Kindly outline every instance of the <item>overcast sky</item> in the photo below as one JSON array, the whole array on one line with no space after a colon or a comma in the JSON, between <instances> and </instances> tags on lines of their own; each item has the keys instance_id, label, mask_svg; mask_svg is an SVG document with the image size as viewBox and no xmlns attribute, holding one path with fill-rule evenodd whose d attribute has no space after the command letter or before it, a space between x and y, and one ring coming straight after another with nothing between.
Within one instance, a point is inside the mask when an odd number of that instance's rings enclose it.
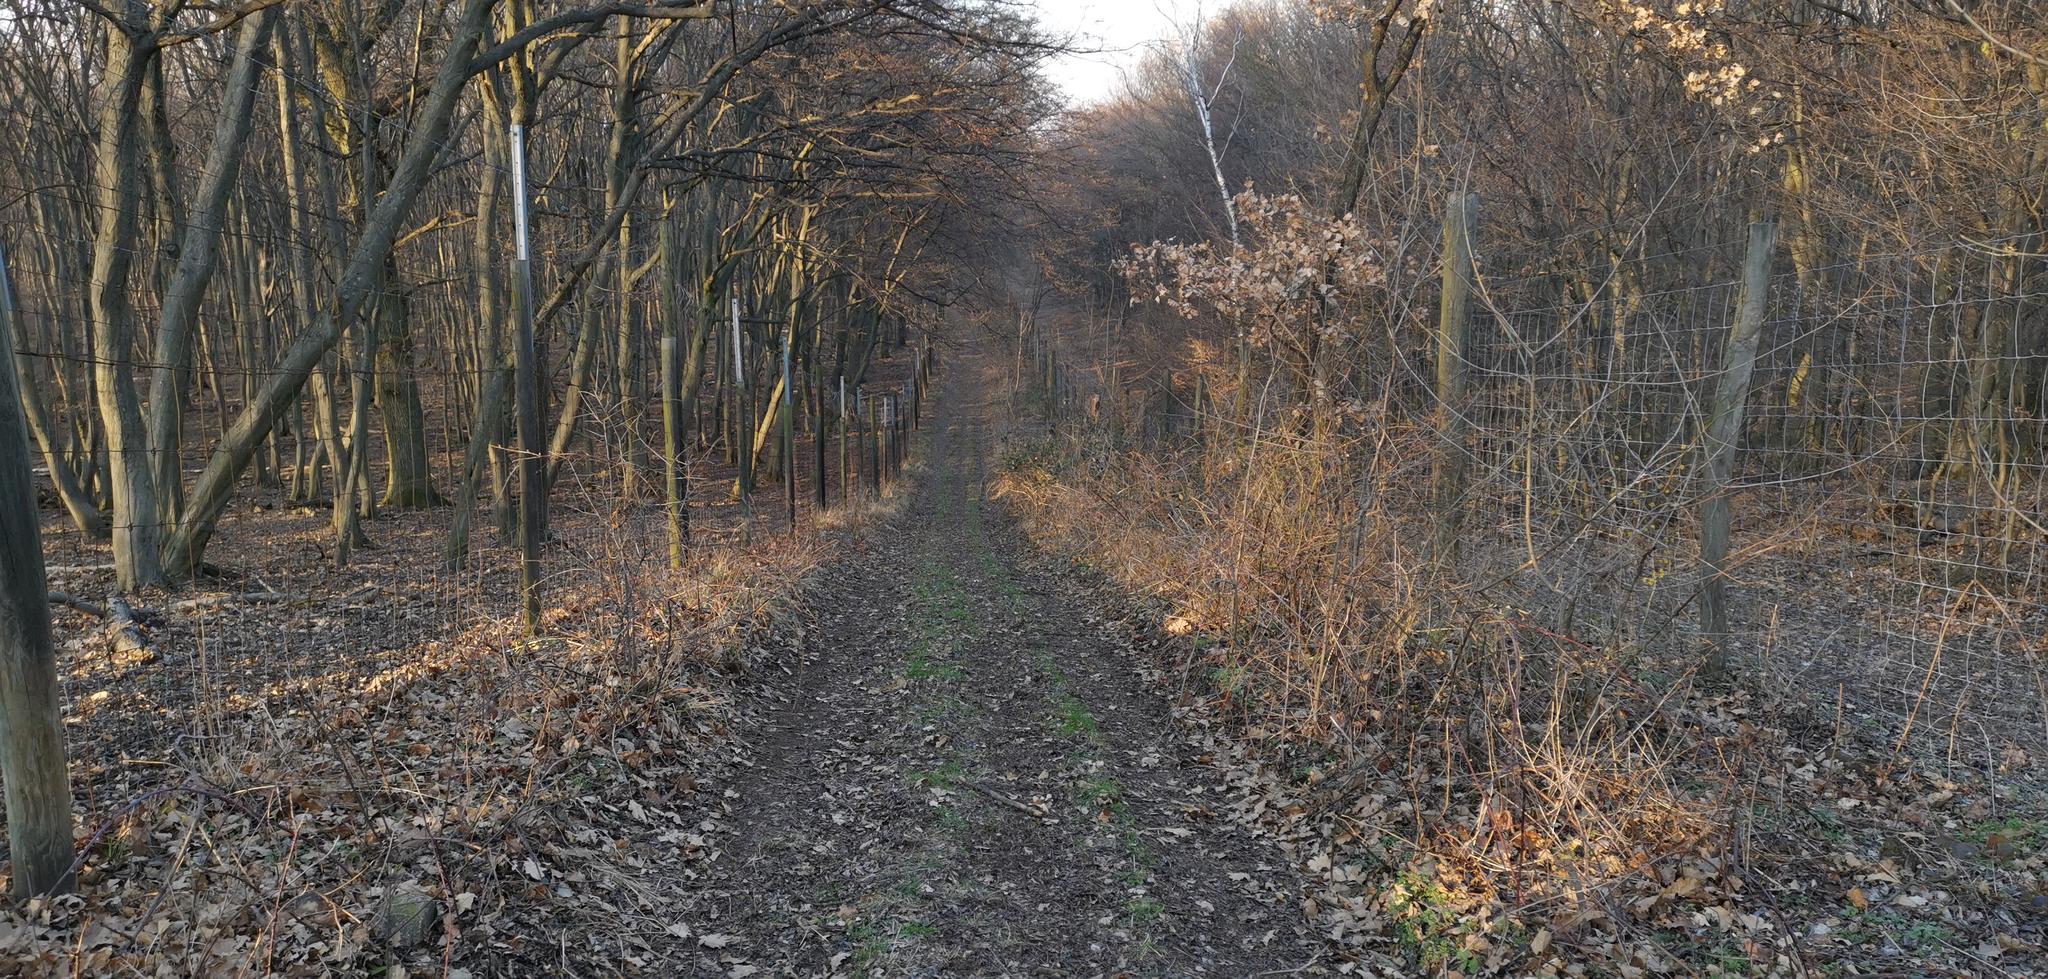
<instances>
[{"instance_id":1,"label":"overcast sky","mask_svg":"<svg viewBox=\"0 0 2048 979\"><path fill-rule=\"evenodd\" d=\"M1100 51L1065 56L1048 67L1048 76L1076 102L1094 101L1118 89L1122 72L1131 66L1148 45L1175 32L1177 21L1192 19L1204 6L1197 0L1038 0L1036 5L1041 23L1054 34L1074 34L1079 46ZM1209 0L1210 10L1220 5L1220 0Z\"/></svg>"}]
</instances>

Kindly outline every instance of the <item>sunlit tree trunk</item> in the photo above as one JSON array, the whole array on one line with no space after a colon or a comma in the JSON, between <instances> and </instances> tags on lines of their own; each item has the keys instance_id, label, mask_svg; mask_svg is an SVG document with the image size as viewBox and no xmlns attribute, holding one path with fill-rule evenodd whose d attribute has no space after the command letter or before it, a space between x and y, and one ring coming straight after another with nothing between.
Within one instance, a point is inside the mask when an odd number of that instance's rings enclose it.
<instances>
[{"instance_id":1,"label":"sunlit tree trunk","mask_svg":"<svg viewBox=\"0 0 2048 979\"><path fill-rule=\"evenodd\" d=\"M136 181L140 167L137 150L141 136L139 101L154 50L149 41L120 26L108 26L106 73L99 94L101 107L94 168L101 184L96 197L99 225L95 238L89 308L96 327L94 349L98 407L108 446L109 485L113 508L111 532L117 585L123 592L167 583L159 553L162 529L147 438L133 374L132 352L135 341L135 315L129 291L129 277L138 229Z\"/></svg>"},{"instance_id":2,"label":"sunlit tree trunk","mask_svg":"<svg viewBox=\"0 0 2048 979\"><path fill-rule=\"evenodd\" d=\"M235 184L253 121L253 108L260 75L255 57L267 41L275 12L267 9L245 20L238 34L234 56L194 208L184 227L176 268L164 293L150 383L149 441L157 496L156 521L166 529L173 525L182 498L181 429L193 359L193 344L200 306L218 265L229 195Z\"/></svg>"}]
</instances>

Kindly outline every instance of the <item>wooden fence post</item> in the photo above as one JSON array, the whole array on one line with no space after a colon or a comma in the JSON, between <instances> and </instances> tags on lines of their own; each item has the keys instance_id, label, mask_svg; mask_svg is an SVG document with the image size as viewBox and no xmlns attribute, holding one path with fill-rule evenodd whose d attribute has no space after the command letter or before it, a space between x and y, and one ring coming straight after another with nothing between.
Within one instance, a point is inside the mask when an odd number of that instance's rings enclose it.
<instances>
[{"instance_id":1,"label":"wooden fence post","mask_svg":"<svg viewBox=\"0 0 2048 979\"><path fill-rule=\"evenodd\" d=\"M0 772L4 772L6 818L14 870L11 890L17 898L71 890L73 882L72 796L69 784L43 558L25 412L13 342L13 297L4 251L0 249Z\"/></svg>"},{"instance_id":2,"label":"wooden fence post","mask_svg":"<svg viewBox=\"0 0 2048 979\"><path fill-rule=\"evenodd\" d=\"M781 429L782 453L789 533L794 536L797 526L797 488L794 423L795 404L793 359L792 355L796 327L793 321L784 342L781 367L782 381Z\"/></svg>"},{"instance_id":3,"label":"wooden fence post","mask_svg":"<svg viewBox=\"0 0 2048 979\"><path fill-rule=\"evenodd\" d=\"M840 429L839 459L842 488L842 504L851 503L853 495L852 470L850 467L849 446L850 435L853 425L853 420L848 412L845 376L841 374L838 381L838 418Z\"/></svg>"},{"instance_id":4,"label":"wooden fence post","mask_svg":"<svg viewBox=\"0 0 2048 979\"><path fill-rule=\"evenodd\" d=\"M1016 416L1020 399L1027 396L1024 385L1024 365L1027 340L1026 322L1020 308L1018 316L1015 357L1010 403L1012 417Z\"/></svg>"},{"instance_id":5,"label":"wooden fence post","mask_svg":"<svg viewBox=\"0 0 2048 979\"><path fill-rule=\"evenodd\" d=\"M879 430L884 440L882 454L884 471L893 484L898 475L897 460L898 440L896 430L896 395L884 393L881 397L881 424Z\"/></svg>"},{"instance_id":6,"label":"wooden fence post","mask_svg":"<svg viewBox=\"0 0 2048 979\"><path fill-rule=\"evenodd\" d=\"M515 395L520 452L518 463L520 492L519 531L523 624L529 636L540 631L539 566L540 541L544 526L545 486L543 463L546 435L543 431L534 319L535 315L529 236L528 193L523 126L515 122L509 130L513 190L515 249L513 276L517 309L515 345Z\"/></svg>"},{"instance_id":7,"label":"wooden fence post","mask_svg":"<svg viewBox=\"0 0 2048 979\"><path fill-rule=\"evenodd\" d=\"M665 461L665 494L668 513L668 531L671 568L683 568L688 539L686 496L685 453L679 389L678 345L674 336L663 336L660 341L660 359Z\"/></svg>"},{"instance_id":8,"label":"wooden fence post","mask_svg":"<svg viewBox=\"0 0 2048 979\"><path fill-rule=\"evenodd\" d=\"M1725 563L1731 540L1731 507L1727 488L1738 452L1746 404L1768 298L1772 254L1776 241L1776 226L1772 221L1751 222L1736 315L1727 339L1719 382L1712 402L1704 442L1706 483L1700 510L1700 627L1705 647L1705 673L1711 677L1724 677L1728 672Z\"/></svg>"},{"instance_id":9,"label":"wooden fence post","mask_svg":"<svg viewBox=\"0 0 2048 979\"><path fill-rule=\"evenodd\" d=\"M1436 471L1436 533L1433 557L1445 571L1455 571L1466 489L1469 420L1466 414L1466 339L1468 334L1470 290L1474 275L1471 242L1476 226L1477 195L1463 190L1449 194L1444 214L1442 252L1442 292L1437 342L1436 413L1440 443Z\"/></svg>"},{"instance_id":10,"label":"wooden fence post","mask_svg":"<svg viewBox=\"0 0 2048 979\"><path fill-rule=\"evenodd\" d=\"M881 446L881 427L879 423L883 417L881 410L881 397L865 397L868 404L868 481L874 488L874 501L883 499L883 446Z\"/></svg>"},{"instance_id":11,"label":"wooden fence post","mask_svg":"<svg viewBox=\"0 0 2048 979\"><path fill-rule=\"evenodd\" d=\"M739 474L738 483L743 545L751 543L752 512L751 499L753 486L751 386L745 374L744 351L739 297L733 294L729 299L734 375L734 410L738 420L734 427Z\"/></svg>"},{"instance_id":12,"label":"wooden fence post","mask_svg":"<svg viewBox=\"0 0 2048 979\"><path fill-rule=\"evenodd\" d=\"M683 416L681 399L682 375L681 349L677 339L684 310L690 306L680 267L681 251L679 222L663 221L658 241L661 313L664 333L660 341L660 374L665 464L664 495L667 508L671 568L683 568L689 535L687 504L687 427L690 420Z\"/></svg>"},{"instance_id":13,"label":"wooden fence post","mask_svg":"<svg viewBox=\"0 0 2048 979\"><path fill-rule=\"evenodd\" d=\"M828 443L828 391L814 350L812 375L816 394L815 413L813 422L817 515L822 518L829 504L828 491L827 447Z\"/></svg>"}]
</instances>

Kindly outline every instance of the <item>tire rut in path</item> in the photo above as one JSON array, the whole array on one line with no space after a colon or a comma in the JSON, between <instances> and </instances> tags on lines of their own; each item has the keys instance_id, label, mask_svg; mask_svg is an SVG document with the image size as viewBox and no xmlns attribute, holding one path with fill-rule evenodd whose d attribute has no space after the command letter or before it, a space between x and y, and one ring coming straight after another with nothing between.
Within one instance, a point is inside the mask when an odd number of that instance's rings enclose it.
<instances>
[{"instance_id":1,"label":"tire rut in path","mask_svg":"<svg viewBox=\"0 0 2048 979\"><path fill-rule=\"evenodd\" d=\"M1006 521L986 505L987 432L974 405L930 434L928 472L903 517L865 550L827 566L810 600L808 636L794 676L761 692L758 724L741 733L748 758L732 773L702 879L678 884L678 918L703 937L699 974L737 976L1245 976L1297 970L1320 955L1299 911L1299 884L1280 850L1231 823L1218 775L1200 766L1138 660L1111 638L1053 564L1035 559Z\"/></svg>"}]
</instances>

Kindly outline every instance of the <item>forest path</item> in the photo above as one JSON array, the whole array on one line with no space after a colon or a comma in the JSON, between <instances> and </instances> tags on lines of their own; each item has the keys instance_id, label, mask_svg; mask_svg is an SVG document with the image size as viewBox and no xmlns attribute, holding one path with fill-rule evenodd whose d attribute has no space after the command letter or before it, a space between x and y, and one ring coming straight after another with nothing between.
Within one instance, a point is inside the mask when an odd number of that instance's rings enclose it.
<instances>
[{"instance_id":1,"label":"forest path","mask_svg":"<svg viewBox=\"0 0 2048 979\"><path fill-rule=\"evenodd\" d=\"M990 408L955 377L923 447L928 468L904 515L861 550L825 568L810 600L803 660L789 677L769 684L740 733L745 755L727 784L701 878L677 885L678 918L694 930L702 976L1250 976L1295 973L1322 960L1300 911L1298 882L1282 852L1231 822L1219 773L1200 765L1139 658L1116 641L1056 563L1035 555L986 500Z\"/></svg>"}]
</instances>

